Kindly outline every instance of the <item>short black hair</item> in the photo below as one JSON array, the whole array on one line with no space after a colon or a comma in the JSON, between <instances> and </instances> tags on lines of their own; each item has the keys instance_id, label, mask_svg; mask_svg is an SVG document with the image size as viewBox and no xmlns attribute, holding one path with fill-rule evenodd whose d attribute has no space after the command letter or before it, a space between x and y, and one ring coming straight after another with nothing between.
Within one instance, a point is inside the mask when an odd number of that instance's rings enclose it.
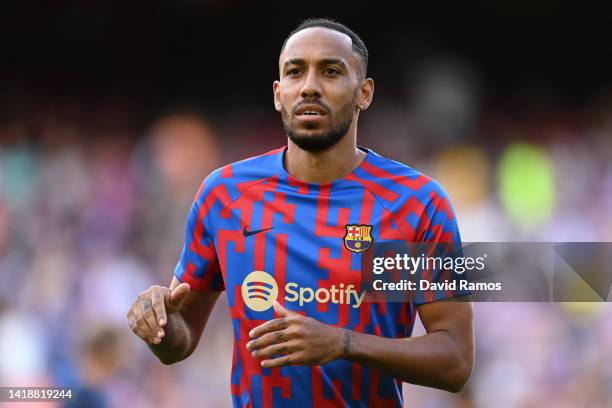
<instances>
[{"instance_id":1,"label":"short black hair","mask_svg":"<svg viewBox=\"0 0 612 408\"><path fill-rule=\"evenodd\" d=\"M352 50L360 57L362 64L362 75L364 79L367 75L367 69L369 54L364 42L357 34L345 25L336 21L326 18L309 18L300 23L285 39L282 46L281 53L284 49L288 40L296 33L305 29L315 27L322 27L337 31L350 37L352 41Z\"/></svg>"}]
</instances>

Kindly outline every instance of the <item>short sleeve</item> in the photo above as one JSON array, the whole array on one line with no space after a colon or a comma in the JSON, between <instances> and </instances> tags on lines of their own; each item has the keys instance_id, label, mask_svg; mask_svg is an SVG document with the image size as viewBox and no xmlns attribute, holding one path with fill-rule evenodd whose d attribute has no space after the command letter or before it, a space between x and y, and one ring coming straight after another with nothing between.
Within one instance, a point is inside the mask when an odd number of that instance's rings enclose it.
<instances>
[{"instance_id":1,"label":"short sleeve","mask_svg":"<svg viewBox=\"0 0 612 408\"><path fill-rule=\"evenodd\" d=\"M465 270L455 269L454 265L460 265L457 260L463 258L463 249L456 216L448 195L438 183L432 180L434 187L429 194L430 199L422 216L417 233L417 241L421 243L419 252L438 261L433 261L427 264L432 266L421 269L419 279L431 282L434 289L419 290L414 300L415 305L468 295L471 293L467 290L461 289L461 282L467 279Z\"/></svg>"},{"instance_id":2,"label":"short sleeve","mask_svg":"<svg viewBox=\"0 0 612 408\"><path fill-rule=\"evenodd\" d=\"M189 212L186 225L185 240L180 257L175 269L174 274L179 281L188 283L193 290L200 291L224 291L224 285L218 261L214 240L213 225L210 218L210 214L202 210L204 204L211 190L207 188L205 181L198 192Z\"/></svg>"}]
</instances>

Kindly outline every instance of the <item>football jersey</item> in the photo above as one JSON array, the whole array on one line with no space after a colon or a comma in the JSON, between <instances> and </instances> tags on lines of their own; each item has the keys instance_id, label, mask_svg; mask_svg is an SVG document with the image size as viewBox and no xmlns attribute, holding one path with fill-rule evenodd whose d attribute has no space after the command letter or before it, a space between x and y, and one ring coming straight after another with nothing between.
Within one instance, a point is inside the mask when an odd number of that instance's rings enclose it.
<instances>
[{"instance_id":1,"label":"football jersey","mask_svg":"<svg viewBox=\"0 0 612 408\"><path fill-rule=\"evenodd\" d=\"M260 367L261 360L252 357L246 346L249 330L276 317L272 305L275 299L289 309L328 324L359 332L392 338L402 338L411 336L418 304L453 296L447 292L440 291L418 301L402 302L368 302L360 290L362 256L376 242L392 241L421 242L430 241L460 242L456 220L448 197L437 182L407 166L360 147L367 154L361 164L349 174L328 184L307 183L292 177L284 167L285 146L262 155L225 166L211 173L200 186L188 216L185 243L174 274L180 282L188 282L194 291L225 291L229 303L234 339L231 391L234 407L359 406L402 406L402 382L383 372L341 358L319 366L291 366L269 369Z\"/></svg>"}]
</instances>

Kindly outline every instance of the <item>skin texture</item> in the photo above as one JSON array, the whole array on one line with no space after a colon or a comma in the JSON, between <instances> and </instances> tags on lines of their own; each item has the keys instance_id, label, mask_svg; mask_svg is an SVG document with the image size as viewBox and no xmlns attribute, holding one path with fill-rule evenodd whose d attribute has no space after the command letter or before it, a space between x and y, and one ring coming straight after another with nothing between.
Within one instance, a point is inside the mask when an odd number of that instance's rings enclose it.
<instances>
[{"instance_id":1,"label":"skin texture","mask_svg":"<svg viewBox=\"0 0 612 408\"><path fill-rule=\"evenodd\" d=\"M347 35L325 28L315 27L303 30L293 35L288 41L279 58L279 80L273 83L274 103L275 109L283 114L284 126L304 138L320 138L342 123L346 115L350 115L352 119L346 133L337 143L326 150L317 152L310 152L301 148L289 138L285 166L291 175L306 182L321 183L328 183L353 171L365 157L365 153L356 147L356 132L359 112L368 108L372 100L374 89L374 82L371 78L362 79L361 62L358 56L352 51L351 40ZM315 102L325 109L325 113L315 125L300 119L296 112L304 103Z\"/></svg>"},{"instance_id":2,"label":"skin texture","mask_svg":"<svg viewBox=\"0 0 612 408\"><path fill-rule=\"evenodd\" d=\"M275 109L280 112L289 137L284 166L293 177L312 183L328 183L353 171L365 159L365 153L356 147L356 132L359 112L368 108L373 98L374 82L369 78L363 78L360 59L352 50L350 37L329 29L316 27L300 31L289 39L279 58L279 80L273 83ZM454 300L419 305L418 312L428 334L417 338L393 339L355 332L329 325L291 311L276 302L273 307L278 317L262 324L250 332L251 341L246 345L255 358L260 359L262 367L277 367L289 365L319 365L338 359L347 359L391 374L404 381L456 392L462 388L472 372L474 355L473 315L471 303ZM199 293L188 290L188 285L180 283L174 278L169 288L154 286L139 295L128 313L128 320L133 331L145 341L162 362L170 364L188 357L195 349L219 292ZM336 142L323 149L305 150L293 141L298 138L319 142L348 122L347 130ZM299 110L305 104L317 109L323 114L315 119L300 117Z\"/></svg>"},{"instance_id":3,"label":"skin texture","mask_svg":"<svg viewBox=\"0 0 612 408\"><path fill-rule=\"evenodd\" d=\"M214 304L219 296L220 292L206 292L200 293L191 291L188 284L180 282L174 277L169 288L156 285L139 294L138 298L134 301L127 315L130 327L135 334L146 342L155 355L165 364L171 364L185 359L195 350Z\"/></svg>"}]
</instances>

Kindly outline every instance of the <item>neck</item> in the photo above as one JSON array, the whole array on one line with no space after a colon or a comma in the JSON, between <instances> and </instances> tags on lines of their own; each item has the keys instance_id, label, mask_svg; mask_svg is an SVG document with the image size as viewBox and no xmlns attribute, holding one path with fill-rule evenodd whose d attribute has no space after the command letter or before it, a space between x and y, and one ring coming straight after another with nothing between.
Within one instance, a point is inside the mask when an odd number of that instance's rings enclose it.
<instances>
[{"instance_id":1,"label":"neck","mask_svg":"<svg viewBox=\"0 0 612 408\"><path fill-rule=\"evenodd\" d=\"M338 143L328 150L314 153L306 151L300 148L290 140L288 142L288 148L285 157L285 167L290 175L300 180L310 183L315 183L326 184L343 177L347 175L357 168L365 158L366 153L356 147L356 122L355 120L348 132Z\"/></svg>"}]
</instances>

